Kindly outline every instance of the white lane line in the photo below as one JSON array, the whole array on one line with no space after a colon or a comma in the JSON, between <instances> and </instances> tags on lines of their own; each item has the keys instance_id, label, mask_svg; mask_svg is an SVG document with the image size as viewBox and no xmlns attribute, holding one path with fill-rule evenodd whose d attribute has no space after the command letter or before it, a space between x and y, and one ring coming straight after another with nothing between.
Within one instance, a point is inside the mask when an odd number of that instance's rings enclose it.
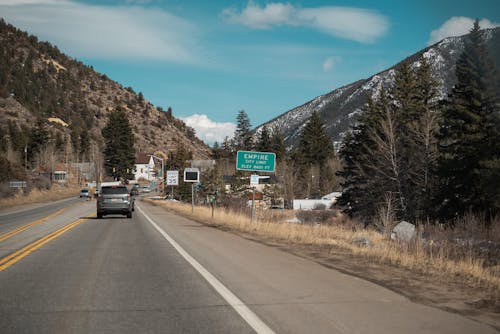
<instances>
[{"instance_id":1,"label":"white lane line","mask_svg":"<svg viewBox=\"0 0 500 334\"><path fill-rule=\"evenodd\" d=\"M198 271L201 275L224 299L257 333L266 333L271 334L275 332L270 328L232 292L226 287L215 277L197 261L188 253L173 239L161 228L138 206L136 207L139 211L168 242L177 250L182 257Z\"/></svg>"}]
</instances>

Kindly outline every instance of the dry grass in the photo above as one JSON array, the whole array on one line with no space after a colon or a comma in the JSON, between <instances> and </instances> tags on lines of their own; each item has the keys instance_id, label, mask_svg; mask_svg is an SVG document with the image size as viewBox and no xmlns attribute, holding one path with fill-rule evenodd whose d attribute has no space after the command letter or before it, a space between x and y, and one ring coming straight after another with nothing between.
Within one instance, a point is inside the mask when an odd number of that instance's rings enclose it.
<instances>
[{"instance_id":1,"label":"dry grass","mask_svg":"<svg viewBox=\"0 0 500 334\"><path fill-rule=\"evenodd\" d=\"M319 225L311 225L287 223L286 220L295 217L295 212L266 212L272 217L265 217L265 213L256 213L256 221L251 225L249 216L221 209L215 209L213 220L210 208L197 206L192 214L191 205L174 202L160 202L150 201L156 205L160 205L176 213L203 223L209 223L264 239L272 239L290 244L319 246L327 250L341 249L347 253L378 263L393 265L426 275L430 275L441 279L444 283L450 279L461 282L467 286L484 289L494 298L500 298L500 272L493 266L486 266L483 258L472 252L463 252L458 257L454 252L455 248L443 241L438 245L431 243L417 242L409 244L400 244L389 240L382 234L374 230L355 228L353 224L346 224L343 216L338 220L344 220L341 224ZM354 241L361 238L369 239L371 246L361 246Z\"/></svg>"},{"instance_id":2,"label":"dry grass","mask_svg":"<svg viewBox=\"0 0 500 334\"><path fill-rule=\"evenodd\" d=\"M20 192L11 197L4 198L0 199L0 209L12 206L26 204L48 202L62 199L67 198L73 196L78 196L81 186L72 186L62 187L58 185L54 185L50 190L42 189L33 189L26 195Z\"/></svg>"}]
</instances>

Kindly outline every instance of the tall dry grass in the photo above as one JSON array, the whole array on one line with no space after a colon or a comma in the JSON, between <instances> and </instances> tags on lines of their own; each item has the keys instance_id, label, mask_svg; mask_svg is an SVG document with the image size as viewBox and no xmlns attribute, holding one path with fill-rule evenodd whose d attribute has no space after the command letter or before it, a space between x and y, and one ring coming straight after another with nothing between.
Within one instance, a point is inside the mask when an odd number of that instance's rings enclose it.
<instances>
[{"instance_id":1,"label":"tall dry grass","mask_svg":"<svg viewBox=\"0 0 500 334\"><path fill-rule=\"evenodd\" d=\"M63 187L58 185L53 185L51 189L40 189L36 188L31 190L28 194L25 194L21 191L17 192L14 196L3 198L0 199L0 209L13 206L27 204L47 202L58 200L74 196L78 196L79 194L80 187L72 185Z\"/></svg>"},{"instance_id":2,"label":"tall dry grass","mask_svg":"<svg viewBox=\"0 0 500 334\"><path fill-rule=\"evenodd\" d=\"M375 230L365 229L360 229L358 225L346 223L344 217L339 217L343 222L339 224L319 225L290 223L285 221L295 216L294 212L275 212L267 209L267 213L259 212L255 215L256 218L252 224L247 214L216 208L212 219L210 207L197 206L192 214L190 205L177 202L166 202L150 201L156 205L160 205L176 213L200 222L212 224L265 239L272 239L290 244L319 246L324 249L326 253L336 249L340 249L349 254L365 258L371 262L394 265L424 274L430 274L445 281L452 278L470 286L484 288L490 293L492 297L500 298L500 273L495 266L486 266L484 258L473 252L462 252L459 257L455 252L456 248L451 244L442 239L439 243L426 242L419 237L418 242L408 243L399 243L391 241L386 235ZM369 240L369 246L361 246L356 240Z\"/></svg>"}]
</instances>

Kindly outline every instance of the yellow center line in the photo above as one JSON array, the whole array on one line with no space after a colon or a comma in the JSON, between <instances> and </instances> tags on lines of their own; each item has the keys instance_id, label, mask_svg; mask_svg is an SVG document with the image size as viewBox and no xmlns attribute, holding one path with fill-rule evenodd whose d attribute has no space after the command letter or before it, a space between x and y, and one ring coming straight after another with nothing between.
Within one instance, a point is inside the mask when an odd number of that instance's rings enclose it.
<instances>
[{"instance_id":1,"label":"yellow center line","mask_svg":"<svg viewBox=\"0 0 500 334\"><path fill-rule=\"evenodd\" d=\"M68 208L63 208L45 217L39 219L35 221L20 227L16 229L6 233L2 235L0 235L0 242L13 236L21 232L22 232L31 227L38 224L53 218L60 214Z\"/></svg>"},{"instance_id":2,"label":"yellow center line","mask_svg":"<svg viewBox=\"0 0 500 334\"><path fill-rule=\"evenodd\" d=\"M52 240L56 238L75 227L86 220L93 217L86 217L77 220L71 223L66 225L59 229L41 238L40 238L26 246L15 252L1 259L0 260L0 272L14 264Z\"/></svg>"}]
</instances>

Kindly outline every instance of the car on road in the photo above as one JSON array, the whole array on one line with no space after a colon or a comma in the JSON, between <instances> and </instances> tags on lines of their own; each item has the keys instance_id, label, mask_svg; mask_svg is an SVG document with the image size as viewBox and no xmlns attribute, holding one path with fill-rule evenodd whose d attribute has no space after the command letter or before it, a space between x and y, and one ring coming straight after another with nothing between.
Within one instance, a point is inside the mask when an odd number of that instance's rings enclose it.
<instances>
[{"instance_id":1,"label":"car on road","mask_svg":"<svg viewBox=\"0 0 500 334\"><path fill-rule=\"evenodd\" d=\"M88 198L90 196L89 191L88 189L81 189L79 196L81 198L83 197Z\"/></svg>"},{"instance_id":2,"label":"car on road","mask_svg":"<svg viewBox=\"0 0 500 334\"><path fill-rule=\"evenodd\" d=\"M100 191L99 196L97 200L97 218L100 219L104 216L110 214L122 214L127 216L127 218L132 218L132 211L134 211L134 200L130 193L129 189L125 186L103 186Z\"/></svg>"},{"instance_id":3,"label":"car on road","mask_svg":"<svg viewBox=\"0 0 500 334\"><path fill-rule=\"evenodd\" d=\"M151 192L151 187L148 185L146 185L142 187L141 192L143 193L147 193Z\"/></svg>"}]
</instances>

